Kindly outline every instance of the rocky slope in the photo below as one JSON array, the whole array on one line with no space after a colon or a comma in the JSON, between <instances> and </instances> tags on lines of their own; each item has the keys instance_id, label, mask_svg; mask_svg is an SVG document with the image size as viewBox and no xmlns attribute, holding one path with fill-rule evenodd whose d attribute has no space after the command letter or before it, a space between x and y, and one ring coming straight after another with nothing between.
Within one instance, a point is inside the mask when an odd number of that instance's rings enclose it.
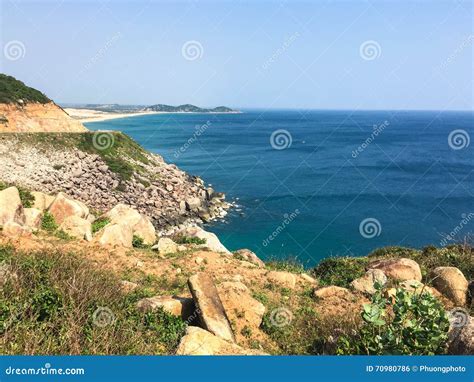
<instances>
[{"instance_id":1,"label":"rocky slope","mask_svg":"<svg viewBox=\"0 0 474 382\"><path fill-rule=\"evenodd\" d=\"M0 156L2 163L0 170L0 181L25 187L30 189L54 194L62 192L81 201L99 213L108 210L120 202L132 206L150 218L157 229L162 230L172 229L185 222L201 222L225 215L225 210L228 206L224 201L224 196L207 187L201 179L189 175L179 169L174 165L165 163L161 157L147 152L124 134L109 132L86 133L0 134Z\"/></svg>"}]
</instances>

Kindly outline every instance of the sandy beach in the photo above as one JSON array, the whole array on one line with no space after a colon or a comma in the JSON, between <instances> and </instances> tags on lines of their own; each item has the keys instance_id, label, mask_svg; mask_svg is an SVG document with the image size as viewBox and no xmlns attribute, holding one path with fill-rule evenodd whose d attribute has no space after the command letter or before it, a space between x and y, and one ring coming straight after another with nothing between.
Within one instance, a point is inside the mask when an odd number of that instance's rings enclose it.
<instances>
[{"instance_id":1,"label":"sandy beach","mask_svg":"<svg viewBox=\"0 0 474 382\"><path fill-rule=\"evenodd\" d=\"M125 118L130 117L142 115L153 114L159 114L159 112L148 111L124 113L108 112L101 111L89 109L66 108L64 109L68 115L74 119L78 120L82 123L87 122L95 122L108 120L113 119Z\"/></svg>"}]
</instances>

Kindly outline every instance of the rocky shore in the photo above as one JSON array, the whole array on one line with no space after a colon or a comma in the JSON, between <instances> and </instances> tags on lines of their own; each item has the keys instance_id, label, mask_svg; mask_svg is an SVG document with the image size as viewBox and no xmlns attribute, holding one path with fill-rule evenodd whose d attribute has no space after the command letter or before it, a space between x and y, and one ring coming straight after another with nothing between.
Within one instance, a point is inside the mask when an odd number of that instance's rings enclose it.
<instances>
[{"instance_id":1,"label":"rocky shore","mask_svg":"<svg viewBox=\"0 0 474 382\"><path fill-rule=\"evenodd\" d=\"M0 156L2 160L0 171L0 181L51 194L61 192L86 204L97 214L107 211L119 203L130 205L151 219L157 230L165 232L208 221L225 216L229 204L225 202L225 196L206 186L202 179L187 174L172 164L167 164L159 155L148 153L128 137L118 132L88 132L71 134L59 133L44 133L0 134Z\"/></svg>"}]
</instances>

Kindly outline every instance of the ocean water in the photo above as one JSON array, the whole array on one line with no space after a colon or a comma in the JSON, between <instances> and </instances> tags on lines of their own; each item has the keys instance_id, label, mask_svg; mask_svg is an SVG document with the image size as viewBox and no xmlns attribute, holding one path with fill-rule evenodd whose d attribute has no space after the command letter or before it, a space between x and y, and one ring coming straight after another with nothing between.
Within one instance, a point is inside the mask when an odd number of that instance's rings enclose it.
<instances>
[{"instance_id":1,"label":"ocean water","mask_svg":"<svg viewBox=\"0 0 474 382\"><path fill-rule=\"evenodd\" d=\"M235 201L236 206L223 221L210 224L205 228L215 233L229 249L249 248L263 259L296 257L307 266L312 266L325 257L339 255L354 256L365 255L375 248L388 245L420 247L430 244L438 246L460 240L474 229L474 141L474 112L398 111L272 111L248 110L241 114L170 114L141 116L86 124L88 128L120 130L132 137L147 149L157 153L190 173L200 176L217 190L226 193L228 201Z\"/></svg>"}]
</instances>

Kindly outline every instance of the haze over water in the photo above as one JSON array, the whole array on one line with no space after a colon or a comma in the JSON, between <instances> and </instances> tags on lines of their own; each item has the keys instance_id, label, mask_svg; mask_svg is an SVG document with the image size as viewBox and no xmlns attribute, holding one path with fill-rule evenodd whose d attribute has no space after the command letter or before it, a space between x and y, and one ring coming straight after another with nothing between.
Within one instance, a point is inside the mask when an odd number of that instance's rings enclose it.
<instances>
[{"instance_id":1,"label":"haze over water","mask_svg":"<svg viewBox=\"0 0 474 382\"><path fill-rule=\"evenodd\" d=\"M272 111L248 110L241 114L174 114L148 115L86 124L89 129L110 129L123 131L149 150L158 154L191 174L198 175L237 204L224 221L210 224L205 228L216 233L228 249L250 248L262 258L296 256L307 266L313 265L323 258L333 255L364 255L376 248L387 245L422 247L429 244L439 245L454 242L444 237L456 229L455 241L473 231L474 223L474 164L473 145L469 141L474 134L474 112L402 111L310 111L278 110Z\"/></svg>"}]
</instances>

